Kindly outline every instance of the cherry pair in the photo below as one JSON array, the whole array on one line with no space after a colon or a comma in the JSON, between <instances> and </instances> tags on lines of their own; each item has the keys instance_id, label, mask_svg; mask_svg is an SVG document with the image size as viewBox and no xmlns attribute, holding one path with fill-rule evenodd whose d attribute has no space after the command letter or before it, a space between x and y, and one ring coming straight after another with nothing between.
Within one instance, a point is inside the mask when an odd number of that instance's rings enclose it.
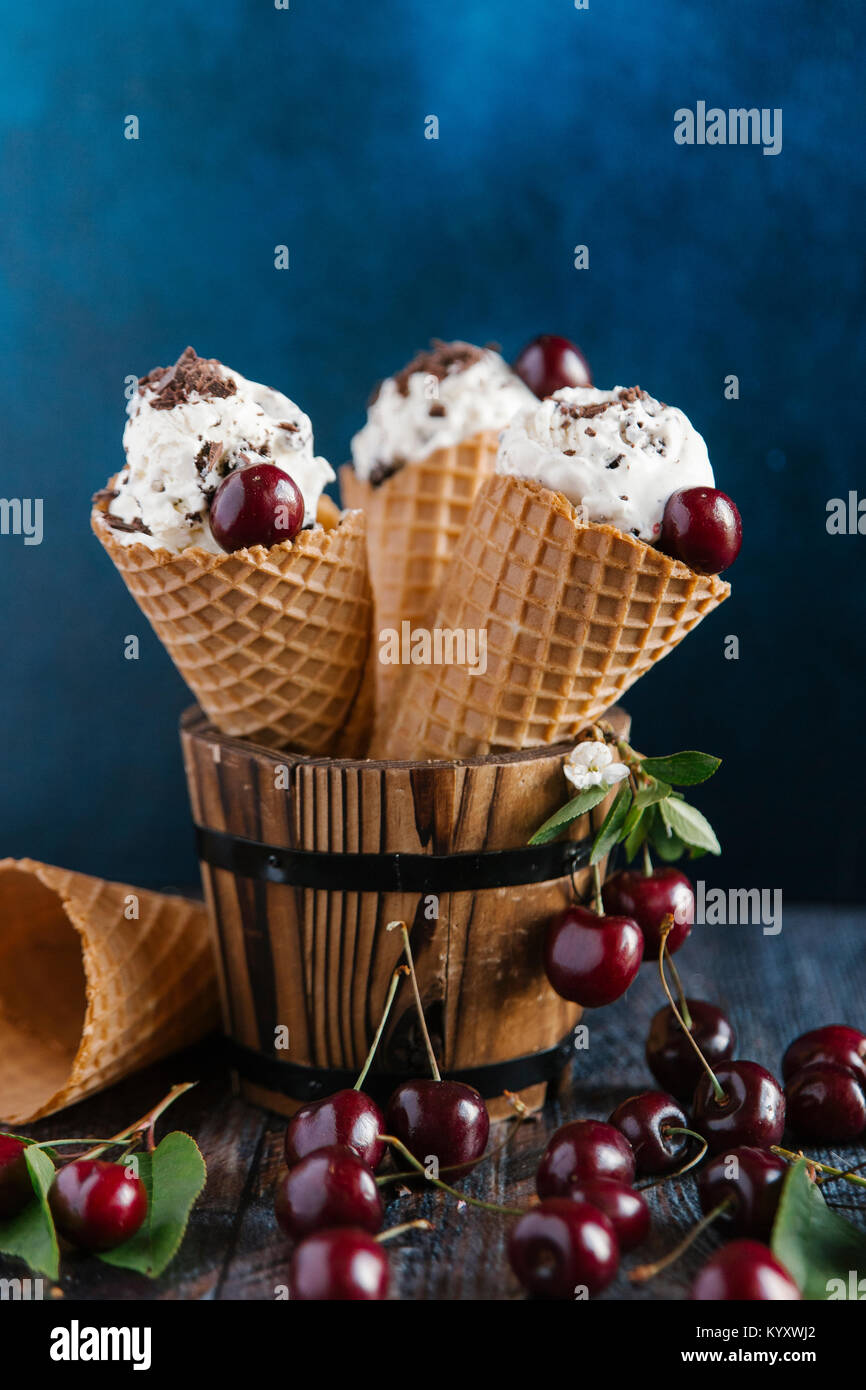
<instances>
[{"instance_id":1,"label":"cherry pair","mask_svg":"<svg viewBox=\"0 0 866 1390\"><path fill-rule=\"evenodd\" d=\"M276 1219L288 1236L301 1241L292 1260L292 1296L305 1298L358 1299L385 1297L387 1261L370 1236L381 1229L384 1208L373 1171L382 1159L389 1138L397 1140L420 1165L435 1157L438 1167L459 1174L484 1154L491 1124L485 1103L474 1087L441 1078L424 1018L406 924L394 923L402 931L407 965L395 970L379 1027L355 1087L301 1108L290 1121L285 1136L285 1154L289 1171L277 1185L274 1202ZM421 1028L434 1077L405 1081L391 1095L385 1113L360 1089L374 1056L403 972L411 976Z\"/></svg>"},{"instance_id":2,"label":"cherry pair","mask_svg":"<svg viewBox=\"0 0 866 1390\"><path fill-rule=\"evenodd\" d=\"M585 1007L599 1007L613 1002L624 994L636 977L642 960L658 959L663 923L672 916L674 924L667 937L667 953L672 954L685 942L694 920L695 897L689 880L675 868L665 867L648 873L626 870L612 876L602 887L603 914L575 904L552 920L545 937L545 968L550 983L559 995Z\"/></svg>"},{"instance_id":3,"label":"cherry pair","mask_svg":"<svg viewBox=\"0 0 866 1390\"><path fill-rule=\"evenodd\" d=\"M827 1143L842 1143L856 1139L866 1131L866 1034L845 1025L829 1025L803 1034L792 1042L783 1057L782 1070L785 1081L789 1124L798 1135Z\"/></svg>"},{"instance_id":4,"label":"cherry pair","mask_svg":"<svg viewBox=\"0 0 866 1390\"><path fill-rule=\"evenodd\" d=\"M285 1157L290 1167L317 1149L338 1145L354 1151L371 1170L377 1168L385 1151L384 1133L398 1138L422 1162L434 1154L440 1167L454 1170L476 1161L485 1151L490 1127L489 1113L481 1095L471 1086L448 1080L421 1079L404 1082L393 1093L384 1115L375 1102L363 1092L348 1089L300 1109L290 1120L285 1137Z\"/></svg>"},{"instance_id":5,"label":"cherry pair","mask_svg":"<svg viewBox=\"0 0 866 1390\"><path fill-rule=\"evenodd\" d=\"M535 1179L541 1202L517 1220L509 1235L509 1260L520 1283L534 1296L552 1299L574 1298L580 1289L593 1296L609 1284L618 1270L620 1252L633 1248L646 1238L651 1217L645 1198L631 1186L635 1175L635 1157L622 1133L611 1125L585 1118L561 1127L548 1143Z\"/></svg>"},{"instance_id":6,"label":"cherry pair","mask_svg":"<svg viewBox=\"0 0 866 1390\"><path fill-rule=\"evenodd\" d=\"M658 1011L652 1021L646 1045L646 1060L655 1078L680 1100L691 1096L694 1128L703 1136L711 1153L739 1145L769 1147L782 1141L785 1122L785 1096L777 1080L763 1066L748 1060L731 1060L736 1041L734 1030L724 1014L715 1005L689 998L684 1001L688 1012L688 1028L681 1022L681 1012L671 1004Z\"/></svg>"},{"instance_id":7,"label":"cherry pair","mask_svg":"<svg viewBox=\"0 0 866 1390\"><path fill-rule=\"evenodd\" d=\"M558 1129L548 1143L537 1172L536 1185L541 1197L568 1195L577 1186L600 1179L613 1180L631 1186L635 1177L672 1171L682 1159L688 1142L686 1115L671 1097L660 1092L646 1092L628 1099L615 1109L606 1123L588 1119L574 1121Z\"/></svg>"}]
</instances>

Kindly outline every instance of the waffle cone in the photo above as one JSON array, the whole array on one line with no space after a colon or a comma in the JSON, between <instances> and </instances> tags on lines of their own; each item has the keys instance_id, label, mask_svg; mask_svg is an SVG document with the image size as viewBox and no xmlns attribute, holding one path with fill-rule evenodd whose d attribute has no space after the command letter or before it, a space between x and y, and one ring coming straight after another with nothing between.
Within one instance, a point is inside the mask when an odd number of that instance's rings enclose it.
<instances>
[{"instance_id":1,"label":"waffle cone","mask_svg":"<svg viewBox=\"0 0 866 1390\"><path fill-rule=\"evenodd\" d=\"M495 750L529 748L572 738L677 645L698 622L728 596L731 587L717 577L700 575L655 549L607 525L583 524L567 499L535 482L497 475L483 482L427 623L432 630L487 630L487 671L473 674L468 664L402 666L403 677L388 725L373 752L384 758L449 758L482 755Z\"/></svg>"},{"instance_id":2,"label":"waffle cone","mask_svg":"<svg viewBox=\"0 0 866 1390\"><path fill-rule=\"evenodd\" d=\"M340 469L340 484L345 505L363 510L367 518L370 573L375 605L375 633L391 628L399 631L404 620L414 625L426 620L453 550L466 526L474 497L482 480L493 472L498 444L498 433L486 430L452 447L440 449L423 459L411 461L375 487L359 478L350 464ZM381 713L401 671L399 666L376 664L377 701Z\"/></svg>"},{"instance_id":3,"label":"waffle cone","mask_svg":"<svg viewBox=\"0 0 866 1390\"><path fill-rule=\"evenodd\" d=\"M103 502L93 507L92 527L199 703L221 732L272 746L316 754L332 753L358 693L370 643L372 604L367 567L365 519L359 512L350 512L331 523L300 532L292 542L215 555L195 546L178 554L137 543L123 545L106 519Z\"/></svg>"},{"instance_id":4,"label":"waffle cone","mask_svg":"<svg viewBox=\"0 0 866 1390\"><path fill-rule=\"evenodd\" d=\"M0 860L0 1118L6 1124L23 1124L60 1109L201 1038L219 1023L219 1004L205 908L183 898L150 892L68 871L31 860Z\"/></svg>"}]
</instances>

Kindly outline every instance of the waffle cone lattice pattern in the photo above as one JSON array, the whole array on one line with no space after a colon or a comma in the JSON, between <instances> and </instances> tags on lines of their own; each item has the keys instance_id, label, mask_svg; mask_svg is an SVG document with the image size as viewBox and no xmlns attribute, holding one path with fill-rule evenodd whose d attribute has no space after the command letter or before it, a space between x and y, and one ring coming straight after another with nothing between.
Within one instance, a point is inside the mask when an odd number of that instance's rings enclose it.
<instances>
[{"instance_id":1,"label":"waffle cone lattice pattern","mask_svg":"<svg viewBox=\"0 0 866 1390\"><path fill-rule=\"evenodd\" d=\"M219 1001L205 908L186 899L129 887L30 860L0 860L0 1121L21 1124L55 1111L109 1085L129 1073L200 1039L219 1022Z\"/></svg>"},{"instance_id":2,"label":"waffle cone lattice pattern","mask_svg":"<svg viewBox=\"0 0 866 1390\"><path fill-rule=\"evenodd\" d=\"M399 630L404 620L414 625L425 622L451 555L464 530L480 483L494 471L498 439L496 432L483 432L455 446L438 450L424 459L411 461L376 487L358 478L350 465L340 470L340 482L345 505L363 509L367 517L370 572L375 604L375 635L387 628ZM399 666L376 664L380 706L399 673Z\"/></svg>"},{"instance_id":3,"label":"waffle cone lattice pattern","mask_svg":"<svg viewBox=\"0 0 866 1390\"><path fill-rule=\"evenodd\" d=\"M651 547L606 525L582 525L567 500L537 483L496 475L482 484L428 621L430 628L487 630L487 670L474 675L466 665L405 667L389 726L374 751L385 758L447 758L483 755L495 750L528 748L572 738L678 644L701 619L727 597L730 587L717 577L700 575Z\"/></svg>"},{"instance_id":4,"label":"waffle cone lattice pattern","mask_svg":"<svg viewBox=\"0 0 866 1390\"><path fill-rule=\"evenodd\" d=\"M93 529L125 579L127 586L206 713L224 733L276 747L290 746L301 752L327 754L334 749L360 685L371 637L372 602L367 569L365 519L359 512L346 513L333 529L315 528L300 532L295 541L215 556L197 547L175 554L137 544L121 545L98 507L92 515Z\"/></svg>"}]
</instances>

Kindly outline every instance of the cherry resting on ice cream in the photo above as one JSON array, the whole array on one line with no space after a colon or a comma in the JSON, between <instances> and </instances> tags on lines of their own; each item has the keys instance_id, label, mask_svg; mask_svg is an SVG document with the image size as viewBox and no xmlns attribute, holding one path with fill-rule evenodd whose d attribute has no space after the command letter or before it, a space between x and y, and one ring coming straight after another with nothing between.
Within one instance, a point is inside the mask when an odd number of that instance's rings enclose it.
<instances>
[{"instance_id":1,"label":"cherry resting on ice cream","mask_svg":"<svg viewBox=\"0 0 866 1390\"><path fill-rule=\"evenodd\" d=\"M236 469L225 477L214 494L210 508L210 526L215 539L222 549L229 552L258 545L268 548L293 539L302 526L305 510L302 495L291 477L273 464L262 463Z\"/></svg>"}]
</instances>

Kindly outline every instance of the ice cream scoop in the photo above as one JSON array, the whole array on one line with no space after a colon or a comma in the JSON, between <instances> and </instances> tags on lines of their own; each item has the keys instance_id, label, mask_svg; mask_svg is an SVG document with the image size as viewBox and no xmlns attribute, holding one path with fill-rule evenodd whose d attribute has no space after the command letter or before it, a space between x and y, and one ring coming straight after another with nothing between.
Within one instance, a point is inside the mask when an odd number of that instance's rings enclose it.
<instances>
[{"instance_id":1,"label":"ice cream scoop","mask_svg":"<svg viewBox=\"0 0 866 1390\"><path fill-rule=\"evenodd\" d=\"M355 472L362 480L377 484L408 462L424 459L439 449L449 448L484 432L502 430L518 412L534 403L535 398L497 351L458 341L447 343L435 339L430 349L420 352L404 369L383 382L369 405L367 422L351 441Z\"/></svg>"},{"instance_id":2,"label":"ice cream scoop","mask_svg":"<svg viewBox=\"0 0 866 1390\"><path fill-rule=\"evenodd\" d=\"M127 463L112 484L105 516L120 544L139 542L150 548L179 552L194 546L213 553L220 550L208 523L209 504L220 483L234 469L268 462L287 473L303 496L305 525L313 524L322 490L336 476L326 460L314 455L311 420L285 394L249 380L213 359L200 358L190 346L171 368L158 368L141 379L129 406L123 441Z\"/></svg>"},{"instance_id":3,"label":"ice cream scoop","mask_svg":"<svg viewBox=\"0 0 866 1390\"><path fill-rule=\"evenodd\" d=\"M521 413L502 434L496 467L498 473L539 482L580 507L586 522L607 524L653 545L659 540L667 498L680 489L715 485L705 442L682 411L663 404L638 387L617 387L612 390L583 387L565 388Z\"/></svg>"}]
</instances>

